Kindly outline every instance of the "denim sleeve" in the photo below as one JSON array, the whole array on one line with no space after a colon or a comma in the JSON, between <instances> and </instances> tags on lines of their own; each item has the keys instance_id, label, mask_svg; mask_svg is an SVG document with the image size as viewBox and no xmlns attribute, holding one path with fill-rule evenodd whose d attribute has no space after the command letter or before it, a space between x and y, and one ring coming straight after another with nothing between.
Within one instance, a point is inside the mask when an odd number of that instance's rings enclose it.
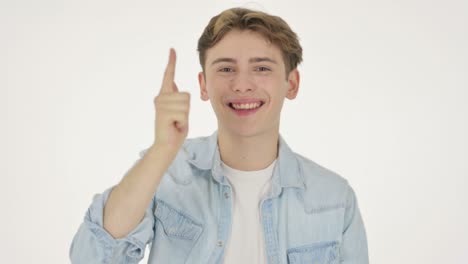
<instances>
[{"instance_id":1,"label":"denim sleeve","mask_svg":"<svg viewBox=\"0 0 468 264\"><path fill-rule=\"evenodd\" d=\"M72 263L75 264L115 264L131 264L138 263L144 256L146 245L152 241L154 234L154 216L155 196L148 207L142 220L126 237L117 239L113 238L103 227L103 213L105 204L113 187L112 187L99 194L95 195L91 204L86 213L83 221L74 237L70 247L69 254ZM144 150L140 152L140 158L147 152Z\"/></svg>"},{"instance_id":2,"label":"denim sleeve","mask_svg":"<svg viewBox=\"0 0 468 264\"><path fill-rule=\"evenodd\" d=\"M345 264L369 264L368 251L367 238L363 220L360 211L355 193L351 186L348 186L348 190L347 197L344 224L342 245L340 255L341 255L341 259L340 263Z\"/></svg>"}]
</instances>

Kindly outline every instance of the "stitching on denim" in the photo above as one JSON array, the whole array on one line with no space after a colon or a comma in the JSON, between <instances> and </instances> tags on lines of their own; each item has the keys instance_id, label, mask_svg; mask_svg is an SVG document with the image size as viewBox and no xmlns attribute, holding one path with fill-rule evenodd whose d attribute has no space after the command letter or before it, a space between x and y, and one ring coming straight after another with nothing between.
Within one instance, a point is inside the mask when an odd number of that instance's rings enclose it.
<instances>
[{"instance_id":1,"label":"stitching on denim","mask_svg":"<svg viewBox=\"0 0 468 264\"><path fill-rule=\"evenodd\" d=\"M159 219L157 220L162 223L163 229L167 236L172 237L184 239L190 240L194 240L195 238L199 236L199 232L201 235L201 230L203 229L200 229L196 231L193 232L196 232L192 235L189 235L181 234L173 232L168 232L167 229L169 228L165 228L165 226L163 222ZM195 227L194 229L196 229Z\"/></svg>"},{"instance_id":2,"label":"stitching on denim","mask_svg":"<svg viewBox=\"0 0 468 264\"><path fill-rule=\"evenodd\" d=\"M347 207L345 206L347 205L343 202L335 204L325 205L321 205L317 207L307 208L301 190L297 190L296 193L296 195L297 199L301 201L304 206L304 211L309 214L320 213L331 210L334 210Z\"/></svg>"},{"instance_id":3,"label":"stitching on denim","mask_svg":"<svg viewBox=\"0 0 468 264\"><path fill-rule=\"evenodd\" d=\"M103 256L104 254L103 264L106 264L110 262L114 250L117 245L117 244L113 237L104 230L98 225L88 220L84 220L93 235L103 246Z\"/></svg>"},{"instance_id":4,"label":"stitching on denim","mask_svg":"<svg viewBox=\"0 0 468 264\"><path fill-rule=\"evenodd\" d=\"M301 246L287 250L287 255L293 264L296 262L299 257L301 260L304 254L310 254L314 253L318 256L322 256L328 261L333 261L334 264L339 258L339 241L328 241L324 242L314 243L313 244Z\"/></svg>"},{"instance_id":5,"label":"stitching on denim","mask_svg":"<svg viewBox=\"0 0 468 264\"><path fill-rule=\"evenodd\" d=\"M126 251L126 255L133 260L137 260L143 257L145 251L146 245L143 245L143 243L133 237L129 237L125 240L130 244L130 246ZM139 254L130 253L135 251L137 251L135 250L139 250Z\"/></svg>"},{"instance_id":6,"label":"stitching on denim","mask_svg":"<svg viewBox=\"0 0 468 264\"><path fill-rule=\"evenodd\" d=\"M327 211L329 211L338 209L345 208L345 207L344 203L340 203L335 205L322 206L314 208L309 209L305 208L305 211L310 214L321 213Z\"/></svg>"},{"instance_id":7,"label":"stitching on denim","mask_svg":"<svg viewBox=\"0 0 468 264\"><path fill-rule=\"evenodd\" d=\"M293 253L308 252L322 249L330 247L333 247L335 250L338 243L338 241L325 241L327 242L312 243L314 244L305 245L293 248L288 250L287 253Z\"/></svg>"},{"instance_id":8,"label":"stitching on denim","mask_svg":"<svg viewBox=\"0 0 468 264\"><path fill-rule=\"evenodd\" d=\"M278 243L276 235L276 231L275 233L274 230L272 216L272 210L273 204L272 206L273 201L270 199L266 200L264 200L264 202L263 206L265 207L265 211L269 211L269 214L263 214L263 219L264 233L266 236L265 243L267 247L267 258L269 263L277 263L278 259ZM261 208L262 210L263 212L263 208Z\"/></svg>"},{"instance_id":9,"label":"stitching on denim","mask_svg":"<svg viewBox=\"0 0 468 264\"><path fill-rule=\"evenodd\" d=\"M193 217L171 206L165 202L159 199L156 199L157 206L154 212L156 218L161 224L165 233L169 236L179 238L193 240L199 237L203 229L203 227L199 222L194 220ZM176 219L180 217L179 221L170 221L172 217L172 219ZM174 231L169 230L174 227ZM163 208L158 209L161 205ZM169 219L169 222L164 222Z\"/></svg>"},{"instance_id":10,"label":"stitching on denim","mask_svg":"<svg viewBox=\"0 0 468 264\"><path fill-rule=\"evenodd\" d=\"M170 205L164 201L160 199L156 198L156 203L160 203L164 205L165 207L170 209L185 217L191 221L196 225L200 226L201 228L202 224L195 220L195 218L190 215L175 208Z\"/></svg>"}]
</instances>

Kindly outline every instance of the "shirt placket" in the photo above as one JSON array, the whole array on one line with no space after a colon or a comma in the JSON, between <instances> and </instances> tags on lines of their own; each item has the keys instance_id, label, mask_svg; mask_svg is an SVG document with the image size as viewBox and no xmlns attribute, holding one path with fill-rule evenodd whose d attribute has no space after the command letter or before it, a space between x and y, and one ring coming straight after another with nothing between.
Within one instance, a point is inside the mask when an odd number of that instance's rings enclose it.
<instances>
[{"instance_id":1,"label":"shirt placket","mask_svg":"<svg viewBox=\"0 0 468 264\"><path fill-rule=\"evenodd\" d=\"M260 215L263 229L265 250L268 264L279 264L278 240L276 234L273 222L273 202L272 198L268 198L261 201L260 207L261 207Z\"/></svg>"},{"instance_id":2,"label":"shirt placket","mask_svg":"<svg viewBox=\"0 0 468 264\"><path fill-rule=\"evenodd\" d=\"M217 229L217 237L216 244L214 250L211 255L208 263L222 263L225 252L226 245L228 240L230 236L232 221L232 187L223 175L219 174L219 169L217 166L213 171L216 184L220 189L218 199L220 205L219 208L219 217Z\"/></svg>"}]
</instances>

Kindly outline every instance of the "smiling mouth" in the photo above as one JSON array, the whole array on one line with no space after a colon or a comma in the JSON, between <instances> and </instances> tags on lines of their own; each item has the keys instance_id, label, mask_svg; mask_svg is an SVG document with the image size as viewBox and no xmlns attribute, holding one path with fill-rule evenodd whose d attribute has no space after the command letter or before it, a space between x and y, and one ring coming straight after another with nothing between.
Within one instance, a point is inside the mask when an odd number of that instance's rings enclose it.
<instances>
[{"instance_id":1,"label":"smiling mouth","mask_svg":"<svg viewBox=\"0 0 468 264\"><path fill-rule=\"evenodd\" d=\"M261 102L248 104L238 104L228 103L228 106L232 109L236 111L249 111L256 110L263 106L265 104L262 100Z\"/></svg>"},{"instance_id":2,"label":"smiling mouth","mask_svg":"<svg viewBox=\"0 0 468 264\"><path fill-rule=\"evenodd\" d=\"M228 103L229 108L238 116L241 117L246 117L254 114L258 111L259 111L261 107L266 103L262 101L260 102L248 104L238 104Z\"/></svg>"}]
</instances>

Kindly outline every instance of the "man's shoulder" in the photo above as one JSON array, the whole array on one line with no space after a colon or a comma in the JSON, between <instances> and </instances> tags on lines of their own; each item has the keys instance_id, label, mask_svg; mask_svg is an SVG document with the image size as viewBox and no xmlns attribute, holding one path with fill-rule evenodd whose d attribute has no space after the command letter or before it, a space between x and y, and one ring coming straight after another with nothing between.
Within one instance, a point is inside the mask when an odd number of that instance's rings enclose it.
<instances>
[{"instance_id":1,"label":"man's shoulder","mask_svg":"<svg viewBox=\"0 0 468 264\"><path fill-rule=\"evenodd\" d=\"M186 138L178 152L178 154L176 157L176 159L180 158L181 154L189 154L186 152L191 151L189 152L197 151L198 148L204 147L206 148L210 137L208 136L197 136L199 137ZM150 148L151 147L147 147L145 148L140 150L139 153L139 157L142 158L147 152Z\"/></svg>"},{"instance_id":2,"label":"man's shoulder","mask_svg":"<svg viewBox=\"0 0 468 264\"><path fill-rule=\"evenodd\" d=\"M347 194L349 191L349 184L348 180L336 172L329 169L298 153L294 153L298 162L299 168L303 177L305 185L304 198L304 202L308 203L311 210L344 207Z\"/></svg>"},{"instance_id":3,"label":"man's shoulder","mask_svg":"<svg viewBox=\"0 0 468 264\"><path fill-rule=\"evenodd\" d=\"M198 136L194 137L186 138L183 144L184 147L186 147L194 145L198 145L202 146L208 144L211 137L210 135L206 135L204 136Z\"/></svg>"},{"instance_id":4,"label":"man's shoulder","mask_svg":"<svg viewBox=\"0 0 468 264\"><path fill-rule=\"evenodd\" d=\"M303 174L306 181L316 181L323 184L330 185L337 185L348 184L348 180L336 172L328 168L323 166L308 158L300 154L294 152L295 155Z\"/></svg>"}]
</instances>

